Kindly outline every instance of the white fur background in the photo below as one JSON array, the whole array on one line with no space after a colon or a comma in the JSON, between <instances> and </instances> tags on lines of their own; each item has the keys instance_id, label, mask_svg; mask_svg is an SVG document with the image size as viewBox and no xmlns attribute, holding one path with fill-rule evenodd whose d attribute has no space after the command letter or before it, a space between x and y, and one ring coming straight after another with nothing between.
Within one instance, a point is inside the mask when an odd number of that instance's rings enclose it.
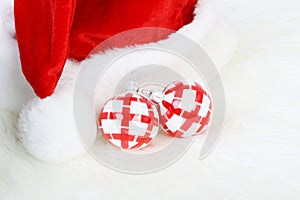
<instances>
[{"instance_id":1,"label":"white fur background","mask_svg":"<svg viewBox=\"0 0 300 200\"><path fill-rule=\"evenodd\" d=\"M154 174L136 176L117 173L100 165L90 157L86 156L64 164L50 164L36 160L27 155L12 133L14 129L14 122L6 115L13 115L9 112L1 111L1 115L7 116L0 118L0 199L8 200L51 199L83 199L87 200L100 199L273 199L300 199L300 127L299 123L300 107L300 81L298 77L300 73L300 2L296 0L281 1L277 0L209 0L205 1L211 4L232 27L238 36L238 49L233 58L221 72L227 96L227 116L222 138L213 153L203 161L198 160L199 148L194 145L186 155L176 163L170 167ZM9 50L3 49L2 42L6 42L1 39L0 53L2 57ZM5 96L1 95L0 100L4 101Z\"/></svg>"}]
</instances>

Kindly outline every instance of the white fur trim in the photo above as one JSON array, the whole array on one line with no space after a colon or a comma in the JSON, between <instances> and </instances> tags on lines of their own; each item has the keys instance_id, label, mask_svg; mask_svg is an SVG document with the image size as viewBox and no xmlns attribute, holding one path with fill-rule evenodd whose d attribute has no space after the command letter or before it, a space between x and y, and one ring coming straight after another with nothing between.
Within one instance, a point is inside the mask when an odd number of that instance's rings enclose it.
<instances>
[{"instance_id":1,"label":"white fur trim","mask_svg":"<svg viewBox=\"0 0 300 200\"><path fill-rule=\"evenodd\" d=\"M221 17L218 16L206 2L199 1L195 11L195 17L193 22L185 26L177 32L188 37L193 40L206 50L208 54L216 65L218 69L221 69L229 60L233 54L236 48L237 42L236 37L234 33ZM169 41L172 42L177 42L175 41Z\"/></svg>"}]
</instances>

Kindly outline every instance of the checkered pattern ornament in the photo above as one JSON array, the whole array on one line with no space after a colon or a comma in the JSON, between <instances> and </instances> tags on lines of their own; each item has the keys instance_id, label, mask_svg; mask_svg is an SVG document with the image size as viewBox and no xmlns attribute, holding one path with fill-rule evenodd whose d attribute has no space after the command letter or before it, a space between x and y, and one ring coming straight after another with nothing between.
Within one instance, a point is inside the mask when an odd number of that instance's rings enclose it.
<instances>
[{"instance_id":1,"label":"checkered pattern ornament","mask_svg":"<svg viewBox=\"0 0 300 200\"><path fill-rule=\"evenodd\" d=\"M123 95L118 96L111 99L105 104L100 113L99 119L98 121L100 130L103 136L108 142L121 149L125 150L136 149L140 149L146 146L154 139L158 132L159 122L159 116L157 110L155 106L151 101L144 97L135 93L128 92Z\"/></svg>"},{"instance_id":2,"label":"checkered pattern ornament","mask_svg":"<svg viewBox=\"0 0 300 200\"><path fill-rule=\"evenodd\" d=\"M163 129L170 135L176 137L188 137L193 136L199 134L205 130L209 123L211 119L212 108L212 104L211 99L207 92L203 89L199 83L195 82L186 82L178 81L168 85L163 91L163 99L159 102L161 115L160 119Z\"/></svg>"}]
</instances>

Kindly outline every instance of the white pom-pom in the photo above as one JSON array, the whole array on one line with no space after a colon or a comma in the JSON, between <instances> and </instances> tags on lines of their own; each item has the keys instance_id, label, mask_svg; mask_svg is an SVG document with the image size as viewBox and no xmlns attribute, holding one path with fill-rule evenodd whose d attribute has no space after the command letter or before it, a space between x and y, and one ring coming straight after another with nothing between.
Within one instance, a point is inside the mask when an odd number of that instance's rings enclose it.
<instances>
[{"instance_id":1,"label":"white pom-pom","mask_svg":"<svg viewBox=\"0 0 300 200\"><path fill-rule=\"evenodd\" d=\"M74 81L79 68L75 63L68 62L62 78L55 92L52 96L42 99L37 97L28 102L22 109L18 121L18 137L30 154L41 160L52 162L63 162L79 156L86 152L76 128L73 113L73 101Z\"/></svg>"},{"instance_id":2,"label":"white pom-pom","mask_svg":"<svg viewBox=\"0 0 300 200\"><path fill-rule=\"evenodd\" d=\"M30 154L39 159L52 162L59 162L69 160L80 155L85 152L84 146L81 144L79 136L76 131L72 108L72 95L69 93L54 95L45 99L33 98L21 111L18 123L19 137L24 146Z\"/></svg>"}]
</instances>

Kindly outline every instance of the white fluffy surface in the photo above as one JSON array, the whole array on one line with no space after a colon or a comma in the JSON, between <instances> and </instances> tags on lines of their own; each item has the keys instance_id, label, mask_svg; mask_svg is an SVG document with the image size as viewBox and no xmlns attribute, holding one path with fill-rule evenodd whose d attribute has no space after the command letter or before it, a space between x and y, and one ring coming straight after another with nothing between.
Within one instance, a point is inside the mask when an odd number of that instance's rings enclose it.
<instances>
[{"instance_id":1,"label":"white fluffy surface","mask_svg":"<svg viewBox=\"0 0 300 200\"><path fill-rule=\"evenodd\" d=\"M217 0L209 0L236 30L239 40L238 51L227 67L222 70L222 74L227 96L227 118L225 124L223 136L212 155L202 161L198 161L199 149L195 143L185 156L172 166L162 171L153 174L138 176L117 173L106 168L99 164L87 155L68 163L58 165L45 163L31 158L24 151L13 135L15 118L10 112L0 112L0 198L9 200L24 199L142 199L176 199L298 199L300 195L300 174L299 147L300 141L299 130L300 98L299 94L300 38L300 3L295 0L280 1L276 0L261 1L257 0L225 0L221 3Z\"/></svg>"},{"instance_id":2,"label":"white fluffy surface","mask_svg":"<svg viewBox=\"0 0 300 200\"><path fill-rule=\"evenodd\" d=\"M21 71L21 69L18 57L18 53L17 42L13 38L15 34L14 26L13 9L13 0L1 0L0 5L0 63L0 70L1 68L0 77L0 89L1 93L0 104L0 110L7 110L13 112L18 113L23 103L27 101L34 96L33 91L29 85L26 81Z\"/></svg>"}]
</instances>

